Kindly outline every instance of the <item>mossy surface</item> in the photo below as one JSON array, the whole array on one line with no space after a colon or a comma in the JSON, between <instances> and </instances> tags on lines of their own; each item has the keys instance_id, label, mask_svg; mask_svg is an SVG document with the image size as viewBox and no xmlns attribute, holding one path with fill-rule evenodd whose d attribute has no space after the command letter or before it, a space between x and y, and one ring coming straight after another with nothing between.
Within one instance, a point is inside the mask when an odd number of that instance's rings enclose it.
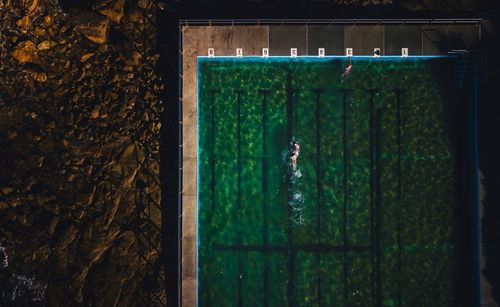
<instances>
[{"instance_id":1,"label":"mossy surface","mask_svg":"<svg viewBox=\"0 0 500 307\"><path fill-rule=\"evenodd\" d=\"M452 84L453 62L447 58L369 58L355 57L351 74L342 82L341 75L348 60L344 58L298 59L199 59L199 269L199 306L286 306L369 306L453 306L455 295L454 279L457 248L456 227L456 153L454 147L453 101L456 97ZM300 142L298 165L302 176L292 183L285 153L292 138ZM290 205L293 194L298 192L302 199L299 207ZM398 126L398 100L400 108Z\"/></svg>"}]
</instances>

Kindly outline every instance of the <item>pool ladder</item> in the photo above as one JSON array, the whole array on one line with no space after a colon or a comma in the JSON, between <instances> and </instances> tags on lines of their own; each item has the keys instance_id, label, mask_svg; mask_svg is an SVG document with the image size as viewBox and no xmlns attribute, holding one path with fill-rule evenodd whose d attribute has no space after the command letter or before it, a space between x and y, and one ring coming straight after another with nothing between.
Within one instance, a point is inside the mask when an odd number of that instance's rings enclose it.
<instances>
[{"instance_id":1,"label":"pool ladder","mask_svg":"<svg viewBox=\"0 0 500 307\"><path fill-rule=\"evenodd\" d=\"M458 57L455 66L455 87L460 90L468 91L472 90L472 85L475 72L475 68L476 62L475 56L470 54L470 52L466 50L453 50L448 53L451 55L455 55Z\"/></svg>"}]
</instances>

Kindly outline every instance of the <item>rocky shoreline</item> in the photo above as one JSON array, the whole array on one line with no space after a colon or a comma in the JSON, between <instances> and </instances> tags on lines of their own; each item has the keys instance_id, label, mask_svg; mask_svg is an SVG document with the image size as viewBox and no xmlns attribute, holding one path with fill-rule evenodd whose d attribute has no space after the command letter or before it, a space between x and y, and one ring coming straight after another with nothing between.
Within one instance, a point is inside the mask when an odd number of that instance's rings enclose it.
<instances>
[{"instance_id":1,"label":"rocky shoreline","mask_svg":"<svg viewBox=\"0 0 500 307\"><path fill-rule=\"evenodd\" d=\"M120 302L131 302L137 287L134 277L138 267L137 244L133 230L139 221L135 210L136 183L150 176L159 177L159 139L161 103L157 94L163 86L155 68L159 55L155 53L155 26L156 8L147 0L127 3L123 0L103 1L64 10L57 1L41 0L21 0L0 2L0 242L10 264L0 269L0 282L4 285L1 295L2 304L36 304L30 295L13 295L8 286L16 282L12 277L28 271L44 291L37 301L50 306L84 305L113 306ZM151 185L147 192L155 201L160 202L160 186ZM153 251L146 257L153 263L159 255ZM160 226L160 215L151 217ZM142 162L150 160L147 171Z\"/></svg>"}]
</instances>

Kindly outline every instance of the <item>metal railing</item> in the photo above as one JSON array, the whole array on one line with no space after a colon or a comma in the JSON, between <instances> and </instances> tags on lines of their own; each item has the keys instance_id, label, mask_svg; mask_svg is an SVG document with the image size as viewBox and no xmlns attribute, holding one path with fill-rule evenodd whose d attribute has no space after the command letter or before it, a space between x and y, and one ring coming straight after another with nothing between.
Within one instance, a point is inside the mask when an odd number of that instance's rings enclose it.
<instances>
[{"instance_id":1,"label":"metal railing","mask_svg":"<svg viewBox=\"0 0 500 307\"><path fill-rule=\"evenodd\" d=\"M429 24L479 24L485 20L481 18L412 18L380 19L369 19L360 18L356 19L180 19L180 26L198 26L237 25L291 25L295 24L302 25L323 25L346 24L352 25L359 24L370 24L374 25L381 24L420 24L424 25Z\"/></svg>"}]
</instances>

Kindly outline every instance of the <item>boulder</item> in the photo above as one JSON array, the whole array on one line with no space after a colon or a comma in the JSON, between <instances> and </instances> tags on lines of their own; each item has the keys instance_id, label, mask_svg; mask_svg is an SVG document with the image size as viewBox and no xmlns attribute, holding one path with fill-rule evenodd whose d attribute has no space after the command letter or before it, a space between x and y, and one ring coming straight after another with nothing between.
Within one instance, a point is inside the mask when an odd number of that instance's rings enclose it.
<instances>
[{"instance_id":1,"label":"boulder","mask_svg":"<svg viewBox=\"0 0 500 307\"><path fill-rule=\"evenodd\" d=\"M56 43L48 40L45 40L38 44L38 50L48 50L54 46L55 44Z\"/></svg>"},{"instance_id":2,"label":"boulder","mask_svg":"<svg viewBox=\"0 0 500 307\"><path fill-rule=\"evenodd\" d=\"M124 15L125 0L104 0L99 2L95 5L95 9L102 14L106 16L112 21L119 24Z\"/></svg>"},{"instance_id":3,"label":"boulder","mask_svg":"<svg viewBox=\"0 0 500 307\"><path fill-rule=\"evenodd\" d=\"M31 21L29 15L27 15L16 21L16 25L21 29L21 32L26 33L29 28L31 24Z\"/></svg>"},{"instance_id":4,"label":"boulder","mask_svg":"<svg viewBox=\"0 0 500 307\"><path fill-rule=\"evenodd\" d=\"M38 0L20 0L21 4L27 14L31 14L30 15L34 13L38 6L39 2Z\"/></svg>"},{"instance_id":5,"label":"boulder","mask_svg":"<svg viewBox=\"0 0 500 307\"><path fill-rule=\"evenodd\" d=\"M12 53L12 57L22 64L28 63L32 63L37 64L39 61L36 45L31 41L26 41L18 44Z\"/></svg>"},{"instance_id":6,"label":"boulder","mask_svg":"<svg viewBox=\"0 0 500 307\"><path fill-rule=\"evenodd\" d=\"M97 44L104 44L107 40L107 36L109 21L110 20L106 17L93 12L87 11L79 14L75 19L75 28L88 39L93 42Z\"/></svg>"}]
</instances>

